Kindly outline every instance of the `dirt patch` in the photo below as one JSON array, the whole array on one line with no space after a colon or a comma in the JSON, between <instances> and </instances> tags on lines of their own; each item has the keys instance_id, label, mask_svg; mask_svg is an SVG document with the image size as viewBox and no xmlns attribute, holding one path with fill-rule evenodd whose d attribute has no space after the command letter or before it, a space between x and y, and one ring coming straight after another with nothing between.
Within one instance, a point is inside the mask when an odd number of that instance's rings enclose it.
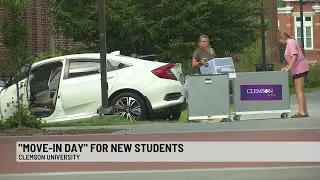
<instances>
[{"instance_id":1,"label":"dirt patch","mask_svg":"<svg viewBox=\"0 0 320 180\"><path fill-rule=\"evenodd\" d=\"M58 130L53 130L43 129L25 128L17 128L13 129L5 130L0 131L0 136L32 136L51 135L70 135L89 134L107 134L115 132L120 130L122 129L108 129L104 128L98 129L78 129Z\"/></svg>"}]
</instances>

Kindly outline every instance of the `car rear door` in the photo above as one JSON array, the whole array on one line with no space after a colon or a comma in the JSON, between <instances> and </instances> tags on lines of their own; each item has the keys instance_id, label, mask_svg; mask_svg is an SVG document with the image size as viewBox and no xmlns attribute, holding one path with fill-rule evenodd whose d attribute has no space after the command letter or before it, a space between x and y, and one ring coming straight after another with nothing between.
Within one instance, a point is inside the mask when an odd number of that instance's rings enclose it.
<instances>
[{"instance_id":1,"label":"car rear door","mask_svg":"<svg viewBox=\"0 0 320 180\"><path fill-rule=\"evenodd\" d=\"M62 106L67 116L85 116L90 114L94 114L101 105L101 86L100 63L100 59L84 58L75 58L73 59L67 59L64 70L63 78L60 84L59 90L60 94L59 98L60 98L62 102ZM107 63L108 73L107 72L108 80L109 90L112 88L117 78L117 72L113 70L111 66Z\"/></svg>"}]
</instances>

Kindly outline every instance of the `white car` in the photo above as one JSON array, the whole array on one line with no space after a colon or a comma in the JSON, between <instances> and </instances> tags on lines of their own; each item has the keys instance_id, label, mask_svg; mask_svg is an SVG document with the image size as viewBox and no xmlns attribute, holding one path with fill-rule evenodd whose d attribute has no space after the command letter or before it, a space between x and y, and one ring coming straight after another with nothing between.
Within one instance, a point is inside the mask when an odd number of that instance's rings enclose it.
<instances>
[{"instance_id":1,"label":"white car","mask_svg":"<svg viewBox=\"0 0 320 180\"><path fill-rule=\"evenodd\" d=\"M23 98L23 103L30 107L33 107L34 113L37 117L47 122L52 122L63 121L87 118L97 115L97 109L101 107L101 88L100 57L100 53L91 53L89 54L77 54L51 58L33 64L29 67L24 69L22 75L23 76L19 82L20 93L25 95ZM186 108L185 93L183 75L181 68L176 64L149 61L121 55L117 52L107 54L107 64L108 98L110 105L114 108L114 113L125 117L130 120L161 119L170 119L174 120L179 119L181 112ZM1 90L0 97L0 110L1 118L5 119L12 115L12 108L7 104L16 100L16 89L15 80L13 77L6 86Z\"/></svg>"}]
</instances>

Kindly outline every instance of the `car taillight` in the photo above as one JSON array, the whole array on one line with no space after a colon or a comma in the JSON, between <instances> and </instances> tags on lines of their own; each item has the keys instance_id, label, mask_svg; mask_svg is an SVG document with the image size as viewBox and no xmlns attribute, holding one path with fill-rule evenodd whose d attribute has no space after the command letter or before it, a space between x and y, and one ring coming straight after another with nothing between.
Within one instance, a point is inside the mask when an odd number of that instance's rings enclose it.
<instances>
[{"instance_id":1,"label":"car taillight","mask_svg":"<svg viewBox=\"0 0 320 180\"><path fill-rule=\"evenodd\" d=\"M160 78L167 79L177 80L177 77L176 79L175 75L169 70L175 66L175 64L167 64L165 65L160 67L153 70L152 69L152 73L156 75L156 76Z\"/></svg>"}]
</instances>

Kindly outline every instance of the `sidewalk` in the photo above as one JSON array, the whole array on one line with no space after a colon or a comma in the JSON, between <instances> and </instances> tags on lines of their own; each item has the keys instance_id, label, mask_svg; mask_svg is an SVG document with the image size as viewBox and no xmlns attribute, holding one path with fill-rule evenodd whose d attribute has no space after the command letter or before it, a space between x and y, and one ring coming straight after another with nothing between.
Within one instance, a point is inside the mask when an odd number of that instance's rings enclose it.
<instances>
[{"instance_id":1,"label":"sidewalk","mask_svg":"<svg viewBox=\"0 0 320 180\"><path fill-rule=\"evenodd\" d=\"M308 110L311 117L315 120L320 120L320 113L318 112L320 108L320 91L314 91L316 92L308 93L306 94L307 104ZM246 120L271 119L269 118L276 119L280 119L280 115L282 114L258 114L256 115L243 115L241 116L241 120ZM298 108L297 99L296 95L292 95L290 98L290 108L291 112L289 115L289 117L298 111Z\"/></svg>"},{"instance_id":2,"label":"sidewalk","mask_svg":"<svg viewBox=\"0 0 320 180\"><path fill-rule=\"evenodd\" d=\"M195 132L206 132L229 131L246 131L269 130L281 130L304 129L320 129L320 119L318 118L308 117L310 118L304 118L304 120L298 119L290 119L292 118L284 119L275 119L253 120L247 120L232 122L206 123L154 123L146 124L124 125L95 126L64 127L60 127L50 128L48 129L69 129L73 128L78 129L94 129L101 128L120 129L124 130L117 131L111 134L139 134L162 133L172 133Z\"/></svg>"},{"instance_id":3,"label":"sidewalk","mask_svg":"<svg viewBox=\"0 0 320 180\"><path fill-rule=\"evenodd\" d=\"M320 114L318 111L320 108L320 91L311 94L307 94L310 117L301 119L291 119L293 118L281 119L279 114L267 114L254 115L242 117L240 121L230 122L204 123L155 123L145 124L123 125L92 126L66 127L53 127L47 129L96 129L100 128L121 129L125 129L111 134L137 134L160 133L168 133L191 132L202 132L225 131L243 131L266 130L278 130L301 129L320 129ZM296 101L296 96L291 96L291 109L292 113L296 112L297 108Z\"/></svg>"}]
</instances>

